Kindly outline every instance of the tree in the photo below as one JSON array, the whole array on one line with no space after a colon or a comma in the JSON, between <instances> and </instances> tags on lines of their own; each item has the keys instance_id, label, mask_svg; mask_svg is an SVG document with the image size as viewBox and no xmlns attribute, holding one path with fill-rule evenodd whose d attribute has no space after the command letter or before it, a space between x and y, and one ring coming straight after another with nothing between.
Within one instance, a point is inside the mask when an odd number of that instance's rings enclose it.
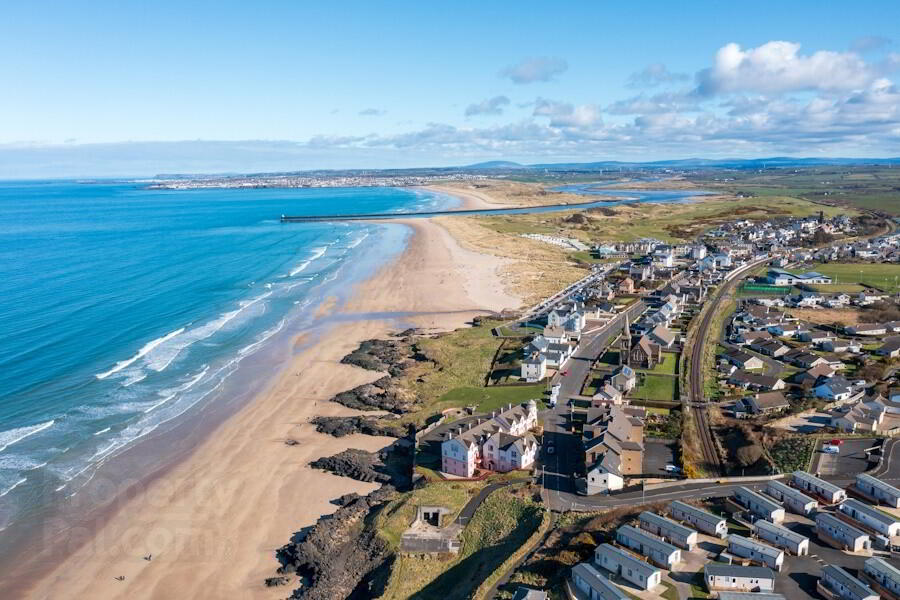
<instances>
[{"instance_id":1,"label":"tree","mask_svg":"<svg viewBox=\"0 0 900 600\"><path fill-rule=\"evenodd\" d=\"M736 457L738 464L742 467L748 467L756 463L762 456L762 449L757 443L753 442L744 446L739 447L736 452Z\"/></svg>"}]
</instances>

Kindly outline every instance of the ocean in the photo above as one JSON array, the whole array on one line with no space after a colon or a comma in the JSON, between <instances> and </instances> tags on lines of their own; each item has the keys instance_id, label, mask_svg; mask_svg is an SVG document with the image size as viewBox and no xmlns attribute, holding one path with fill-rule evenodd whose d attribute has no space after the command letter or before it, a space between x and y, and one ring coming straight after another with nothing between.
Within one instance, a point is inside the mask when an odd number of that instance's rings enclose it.
<instances>
[{"instance_id":1,"label":"ocean","mask_svg":"<svg viewBox=\"0 0 900 600\"><path fill-rule=\"evenodd\" d=\"M280 214L407 212L452 208L455 199L417 190L381 188L150 190L140 183L44 182L0 182L0 531L41 513L47 506L77 495L99 468L149 436L236 393L240 381L259 385L258 376L239 377L242 370L259 369L252 357L279 340L285 342L314 323L316 307L328 296L343 297L352 286L402 249L407 235L404 227L358 223L280 224Z\"/></svg>"}]
</instances>

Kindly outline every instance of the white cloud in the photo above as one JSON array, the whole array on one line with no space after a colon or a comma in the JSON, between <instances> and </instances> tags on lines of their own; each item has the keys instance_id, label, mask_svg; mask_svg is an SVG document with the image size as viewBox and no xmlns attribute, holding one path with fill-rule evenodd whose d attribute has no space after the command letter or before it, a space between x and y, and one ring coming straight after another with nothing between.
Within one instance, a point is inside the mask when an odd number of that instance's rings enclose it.
<instances>
[{"instance_id":1,"label":"white cloud","mask_svg":"<svg viewBox=\"0 0 900 600\"><path fill-rule=\"evenodd\" d=\"M508 66L500 71L500 77L511 79L515 84L525 84L537 82L545 82L553 80L568 69L568 64L564 59L553 57L535 57L526 59L515 65Z\"/></svg>"},{"instance_id":2,"label":"white cloud","mask_svg":"<svg viewBox=\"0 0 900 600\"><path fill-rule=\"evenodd\" d=\"M699 94L707 96L723 93L748 91L774 94L799 91L845 91L863 88L877 78L877 72L856 54L827 51L818 51L809 55L799 55L800 44L784 41L772 41L758 47L744 50L737 43L730 43L717 50L713 67L701 71L697 74Z\"/></svg>"},{"instance_id":3,"label":"white cloud","mask_svg":"<svg viewBox=\"0 0 900 600\"><path fill-rule=\"evenodd\" d=\"M576 106L572 104L548 99L538 98L534 104L533 116L542 117L549 117L549 127L578 127L593 126L602 123L601 109L596 105L586 104Z\"/></svg>"},{"instance_id":4,"label":"white cloud","mask_svg":"<svg viewBox=\"0 0 900 600\"><path fill-rule=\"evenodd\" d=\"M892 40L886 37L875 35L870 35L857 38L852 42L850 48L852 52L862 53L880 50L891 44Z\"/></svg>"},{"instance_id":5,"label":"white cloud","mask_svg":"<svg viewBox=\"0 0 900 600\"><path fill-rule=\"evenodd\" d=\"M361 110L358 114L361 116L382 116L388 112L385 110L374 108L366 108L368 109Z\"/></svg>"},{"instance_id":6,"label":"white cloud","mask_svg":"<svg viewBox=\"0 0 900 600\"><path fill-rule=\"evenodd\" d=\"M509 98L501 95L486 99L478 103L470 104L465 110L465 116L486 115L499 115L503 113L504 107L510 104Z\"/></svg>"},{"instance_id":7,"label":"white cloud","mask_svg":"<svg viewBox=\"0 0 900 600\"><path fill-rule=\"evenodd\" d=\"M689 80L689 75L682 73L673 73L662 63L653 63L641 71L633 73L628 77L627 87L636 88L654 87L663 84Z\"/></svg>"}]
</instances>

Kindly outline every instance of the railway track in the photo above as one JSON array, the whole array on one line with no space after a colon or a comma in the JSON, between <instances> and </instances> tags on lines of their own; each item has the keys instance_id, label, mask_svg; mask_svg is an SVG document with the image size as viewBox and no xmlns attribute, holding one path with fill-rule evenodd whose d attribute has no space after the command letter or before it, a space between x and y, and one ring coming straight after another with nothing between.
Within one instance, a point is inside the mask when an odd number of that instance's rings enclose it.
<instances>
[{"instance_id":1,"label":"railway track","mask_svg":"<svg viewBox=\"0 0 900 600\"><path fill-rule=\"evenodd\" d=\"M703 316L698 326L691 350L689 380L689 401L695 420L704 460L705 466L708 470L718 474L722 474L722 465L708 420L707 403L704 394L704 362L703 358L710 327L713 319L727 293L735 287L751 269L770 260L766 258L752 262L735 272L734 276L722 285L716 292Z\"/></svg>"}]
</instances>

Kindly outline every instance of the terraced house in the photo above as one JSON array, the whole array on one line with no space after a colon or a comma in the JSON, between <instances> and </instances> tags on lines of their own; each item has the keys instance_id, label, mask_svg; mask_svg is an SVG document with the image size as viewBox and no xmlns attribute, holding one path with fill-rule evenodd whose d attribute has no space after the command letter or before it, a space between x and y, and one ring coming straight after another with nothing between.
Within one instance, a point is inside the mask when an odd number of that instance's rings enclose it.
<instances>
[{"instance_id":1,"label":"terraced house","mask_svg":"<svg viewBox=\"0 0 900 600\"><path fill-rule=\"evenodd\" d=\"M446 473L462 477L473 477L478 468L502 472L529 467L534 462L538 447L537 440L528 432L537 425L537 403L533 400L528 403L516 406L508 405L507 409L497 414L452 428L446 435L446 439L441 443L442 463L441 470Z\"/></svg>"}]
</instances>

